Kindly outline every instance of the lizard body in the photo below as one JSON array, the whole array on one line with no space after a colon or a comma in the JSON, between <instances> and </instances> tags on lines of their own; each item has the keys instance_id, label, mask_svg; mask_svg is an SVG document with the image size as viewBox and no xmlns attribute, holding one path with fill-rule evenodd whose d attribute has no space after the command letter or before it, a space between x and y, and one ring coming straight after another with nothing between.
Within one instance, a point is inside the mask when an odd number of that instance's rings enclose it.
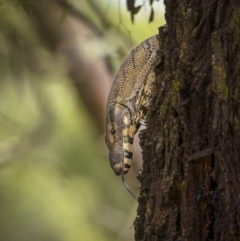
<instances>
[{"instance_id":1,"label":"lizard body","mask_svg":"<svg viewBox=\"0 0 240 241\"><path fill-rule=\"evenodd\" d=\"M119 70L113 82L107 103L106 137L105 138L106 144L109 150L109 157L111 166L116 175L122 175L127 173L130 169L133 152L133 138L140 126L145 123L146 114L151 102L153 89L155 78L155 73L154 68L157 63L157 51L159 47L158 37L155 35L143 42L131 51L130 55L126 58Z\"/></svg>"}]
</instances>

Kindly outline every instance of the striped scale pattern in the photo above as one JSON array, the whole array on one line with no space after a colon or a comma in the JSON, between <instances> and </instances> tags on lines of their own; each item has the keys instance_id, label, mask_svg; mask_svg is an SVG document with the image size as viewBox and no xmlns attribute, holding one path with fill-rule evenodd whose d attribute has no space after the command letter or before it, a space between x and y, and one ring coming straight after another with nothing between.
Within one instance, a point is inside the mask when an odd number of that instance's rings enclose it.
<instances>
[{"instance_id":1,"label":"striped scale pattern","mask_svg":"<svg viewBox=\"0 0 240 241\"><path fill-rule=\"evenodd\" d=\"M109 150L109 157L111 166L116 175L125 174L129 171L133 154L133 142L134 136L142 123L145 121L147 111L151 103L154 88L155 74L154 68L157 63L157 53L159 46L158 37L155 35L141 43L141 44L132 50L121 66L116 76L112 85L107 104L106 134L105 139L106 144Z\"/></svg>"}]
</instances>

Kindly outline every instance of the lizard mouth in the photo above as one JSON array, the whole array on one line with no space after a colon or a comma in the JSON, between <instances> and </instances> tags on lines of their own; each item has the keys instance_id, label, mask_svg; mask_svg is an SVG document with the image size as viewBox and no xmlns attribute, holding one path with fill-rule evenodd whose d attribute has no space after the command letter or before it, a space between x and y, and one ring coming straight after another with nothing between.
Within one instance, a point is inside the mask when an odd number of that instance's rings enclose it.
<instances>
[{"instance_id":1,"label":"lizard mouth","mask_svg":"<svg viewBox=\"0 0 240 241\"><path fill-rule=\"evenodd\" d=\"M122 161L111 161L110 160L111 166L115 174L119 176L121 174L126 175L124 174L128 173L129 169L130 169L130 165L126 163L124 163L124 158L122 158ZM116 158L115 160L117 160Z\"/></svg>"},{"instance_id":2,"label":"lizard mouth","mask_svg":"<svg viewBox=\"0 0 240 241\"><path fill-rule=\"evenodd\" d=\"M118 176L122 173L122 166L118 164L119 165L112 165L112 168L115 174Z\"/></svg>"},{"instance_id":3,"label":"lizard mouth","mask_svg":"<svg viewBox=\"0 0 240 241\"><path fill-rule=\"evenodd\" d=\"M119 176L121 173L122 172L123 154L118 152L117 153L115 152L110 152L109 155L110 163L111 167L113 170L115 174Z\"/></svg>"}]
</instances>

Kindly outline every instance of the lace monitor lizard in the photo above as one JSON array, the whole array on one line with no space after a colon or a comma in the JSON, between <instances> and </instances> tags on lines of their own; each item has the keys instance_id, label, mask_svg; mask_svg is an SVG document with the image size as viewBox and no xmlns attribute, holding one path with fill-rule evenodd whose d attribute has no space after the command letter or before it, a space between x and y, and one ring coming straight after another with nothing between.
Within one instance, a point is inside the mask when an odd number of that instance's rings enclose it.
<instances>
[{"instance_id":1,"label":"lace monitor lizard","mask_svg":"<svg viewBox=\"0 0 240 241\"><path fill-rule=\"evenodd\" d=\"M158 36L156 35L146 40L132 50L121 66L113 82L107 103L106 133L105 140L109 153L110 164L116 175L121 175L124 184L128 191L135 197L128 187L123 176L129 171L133 154L133 138L141 125L146 125L146 117L147 111L151 103L153 93L155 78L155 67L157 63L157 52L159 48Z\"/></svg>"}]
</instances>

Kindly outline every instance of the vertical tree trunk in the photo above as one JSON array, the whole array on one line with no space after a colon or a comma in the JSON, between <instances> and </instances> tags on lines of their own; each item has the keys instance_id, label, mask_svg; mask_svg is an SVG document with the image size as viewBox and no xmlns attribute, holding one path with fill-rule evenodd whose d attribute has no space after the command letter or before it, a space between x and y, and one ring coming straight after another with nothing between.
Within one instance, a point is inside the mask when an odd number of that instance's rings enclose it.
<instances>
[{"instance_id":1,"label":"vertical tree trunk","mask_svg":"<svg viewBox=\"0 0 240 241\"><path fill-rule=\"evenodd\" d=\"M160 40L159 64L156 69L157 74L156 87L158 93L148 117L148 128L140 134L144 161L143 170L139 178L142 186L139 201L138 216L135 221L136 241L145 240L153 241L158 240L171 241L175 240L198 241L217 241L240 240L240 45L240 2L236 0L185 0L181 1L171 0L165 0L167 24L159 29Z\"/></svg>"}]
</instances>

